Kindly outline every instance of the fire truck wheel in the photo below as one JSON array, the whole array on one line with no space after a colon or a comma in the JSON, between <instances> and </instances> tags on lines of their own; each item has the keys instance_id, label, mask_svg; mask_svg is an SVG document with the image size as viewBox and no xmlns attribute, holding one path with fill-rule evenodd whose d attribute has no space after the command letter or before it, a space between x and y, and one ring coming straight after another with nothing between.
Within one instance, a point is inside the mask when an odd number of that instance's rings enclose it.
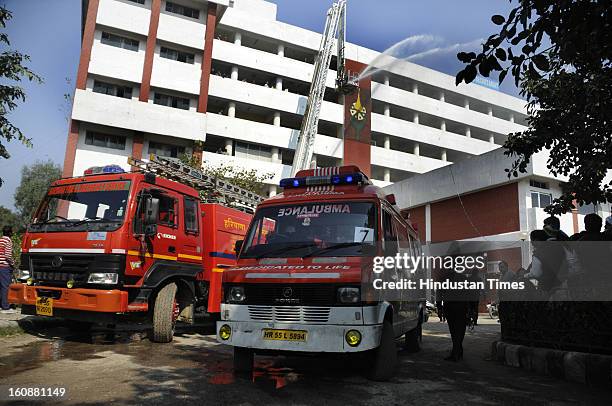
<instances>
[{"instance_id":1,"label":"fire truck wheel","mask_svg":"<svg viewBox=\"0 0 612 406\"><path fill-rule=\"evenodd\" d=\"M171 342L173 338L176 319L174 315L176 304L176 297L177 287L175 283L169 283L160 290L157 295L155 300L153 314L153 336L152 341L160 343L167 343Z\"/></svg>"},{"instance_id":2,"label":"fire truck wheel","mask_svg":"<svg viewBox=\"0 0 612 406\"><path fill-rule=\"evenodd\" d=\"M382 333L379 347L373 350L370 356L369 378L376 381L388 381L394 374L397 363L397 349L395 343L394 331L390 321L385 321L383 325Z\"/></svg>"},{"instance_id":3,"label":"fire truck wheel","mask_svg":"<svg viewBox=\"0 0 612 406\"><path fill-rule=\"evenodd\" d=\"M93 323L74 320L66 320L65 322L65 326L72 332L77 332L84 333L88 332L92 329L93 325Z\"/></svg>"},{"instance_id":4,"label":"fire truck wheel","mask_svg":"<svg viewBox=\"0 0 612 406\"><path fill-rule=\"evenodd\" d=\"M254 360L254 354L253 350L248 348L234 347L234 358L233 356L234 372L237 373L248 373L252 372L253 368Z\"/></svg>"},{"instance_id":5,"label":"fire truck wheel","mask_svg":"<svg viewBox=\"0 0 612 406\"><path fill-rule=\"evenodd\" d=\"M405 349L409 352L413 353L417 352L421 350L422 338L422 324L419 320L418 326L413 329L409 331L405 334Z\"/></svg>"}]
</instances>

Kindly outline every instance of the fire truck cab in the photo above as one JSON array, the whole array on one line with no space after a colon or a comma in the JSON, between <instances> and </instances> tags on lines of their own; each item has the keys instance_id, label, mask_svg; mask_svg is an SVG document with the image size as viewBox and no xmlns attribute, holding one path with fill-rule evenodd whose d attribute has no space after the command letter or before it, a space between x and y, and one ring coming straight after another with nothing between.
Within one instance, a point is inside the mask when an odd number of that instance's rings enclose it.
<instances>
[{"instance_id":1,"label":"fire truck cab","mask_svg":"<svg viewBox=\"0 0 612 406\"><path fill-rule=\"evenodd\" d=\"M280 184L284 192L259 204L244 241L237 246L239 254L237 266L225 271L223 277L224 296L221 306L221 320L217 322L217 341L234 347L234 367L236 371L250 371L253 367L253 356L257 353L361 353L368 362L367 369L372 379L383 380L392 377L397 359L395 339L404 335L409 350L417 352L420 348L425 308L425 297L414 297L404 300L387 300L366 289L372 278L373 263L376 256L395 256L402 247L408 247L414 255L419 255L420 249L416 232L394 206L392 196L386 196L355 165L336 168L322 168L299 171L295 178L283 179Z\"/></svg>"},{"instance_id":2,"label":"fire truck cab","mask_svg":"<svg viewBox=\"0 0 612 406\"><path fill-rule=\"evenodd\" d=\"M232 208L203 202L199 191L185 182L171 180L148 170L126 173L118 166L93 167L82 176L58 180L52 184L34 216L23 238L20 275L21 283L12 284L9 291L9 302L21 304L23 313L62 318L84 323L116 324L121 320L151 325L153 342L171 342L177 320L192 323L196 307L218 315L221 292L221 269L235 264L234 243L244 237L251 215Z\"/></svg>"}]
</instances>

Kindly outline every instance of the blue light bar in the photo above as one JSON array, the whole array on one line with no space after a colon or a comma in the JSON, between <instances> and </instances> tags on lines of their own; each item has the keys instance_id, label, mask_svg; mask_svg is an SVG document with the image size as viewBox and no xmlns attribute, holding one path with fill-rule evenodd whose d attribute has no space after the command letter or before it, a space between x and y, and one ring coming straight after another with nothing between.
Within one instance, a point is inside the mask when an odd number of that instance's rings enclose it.
<instances>
[{"instance_id":1,"label":"blue light bar","mask_svg":"<svg viewBox=\"0 0 612 406\"><path fill-rule=\"evenodd\" d=\"M360 184L364 182L364 176L360 173L355 173L351 174L326 176L311 176L296 178L286 178L281 180L279 184L281 188L296 188L310 186L335 185L341 185Z\"/></svg>"}]
</instances>

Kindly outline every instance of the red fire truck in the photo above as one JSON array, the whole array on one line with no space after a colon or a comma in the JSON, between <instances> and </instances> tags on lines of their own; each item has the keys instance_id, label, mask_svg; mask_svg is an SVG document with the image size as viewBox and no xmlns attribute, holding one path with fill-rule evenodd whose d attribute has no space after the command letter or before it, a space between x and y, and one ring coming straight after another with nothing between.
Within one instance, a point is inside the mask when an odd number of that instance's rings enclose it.
<instances>
[{"instance_id":1,"label":"red fire truck","mask_svg":"<svg viewBox=\"0 0 612 406\"><path fill-rule=\"evenodd\" d=\"M368 288L373 280L373 263L376 256L393 256L405 250L416 256L421 254L416 232L395 208L393 195L386 196L355 165L337 168L320 168L299 171L295 178L283 179L280 184L285 191L259 205L243 242L236 244L239 252L238 265L223 273L224 297L221 307L221 320L217 322L217 341L234 347L234 366L237 371L251 371L254 353L361 353L368 361L368 371L373 379L384 380L392 376L397 357L395 339L404 334L408 350L420 350L421 332L425 309L425 297L419 294L388 299ZM395 268L390 276L394 279L412 277Z\"/></svg>"},{"instance_id":2,"label":"red fire truck","mask_svg":"<svg viewBox=\"0 0 612 406\"><path fill-rule=\"evenodd\" d=\"M153 341L171 342L177 321L192 323L197 310L218 314L221 294L221 270L235 264L234 244L244 236L254 210L261 197L190 168L173 159L151 156L148 162L130 159L134 171L126 173L118 166L95 167L87 170L83 176L58 180L52 184L23 237L20 277L23 283L11 284L8 300L22 305L22 313L64 318L83 323L115 324L120 321L151 323Z\"/></svg>"}]
</instances>

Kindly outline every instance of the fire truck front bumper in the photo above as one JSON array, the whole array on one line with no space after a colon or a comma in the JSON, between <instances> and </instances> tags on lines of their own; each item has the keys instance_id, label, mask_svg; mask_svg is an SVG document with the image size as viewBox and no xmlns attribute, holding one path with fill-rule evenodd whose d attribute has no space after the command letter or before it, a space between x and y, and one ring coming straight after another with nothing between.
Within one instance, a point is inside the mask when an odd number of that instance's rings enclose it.
<instances>
[{"instance_id":1,"label":"fire truck front bumper","mask_svg":"<svg viewBox=\"0 0 612 406\"><path fill-rule=\"evenodd\" d=\"M217 322L217 341L224 344L240 347L264 350L279 351L347 353L367 351L378 347L382 331L382 325L341 325L319 324L298 324L223 320Z\"/></svg>"},{"instance_id":2,"label":"fire truck front bumper","mask_svg":"<svg viewBox=\"0 0 612 406\"><path fill-rule=\"evenodd\" d=\"M52 312L55 316L55 310L58 309L58 315L63 310L70 310L94 312L116 313L120 313L128 311L128 297L127 292L114 289L110 290L87 289L77 288L73 289L52 287L36 286L31 286L20 283L10 284L8 298L10 303L20 304L24 306L36 306L37 302L37 298L44 297L51 299Z\"/></svg>"}]
</instances>

